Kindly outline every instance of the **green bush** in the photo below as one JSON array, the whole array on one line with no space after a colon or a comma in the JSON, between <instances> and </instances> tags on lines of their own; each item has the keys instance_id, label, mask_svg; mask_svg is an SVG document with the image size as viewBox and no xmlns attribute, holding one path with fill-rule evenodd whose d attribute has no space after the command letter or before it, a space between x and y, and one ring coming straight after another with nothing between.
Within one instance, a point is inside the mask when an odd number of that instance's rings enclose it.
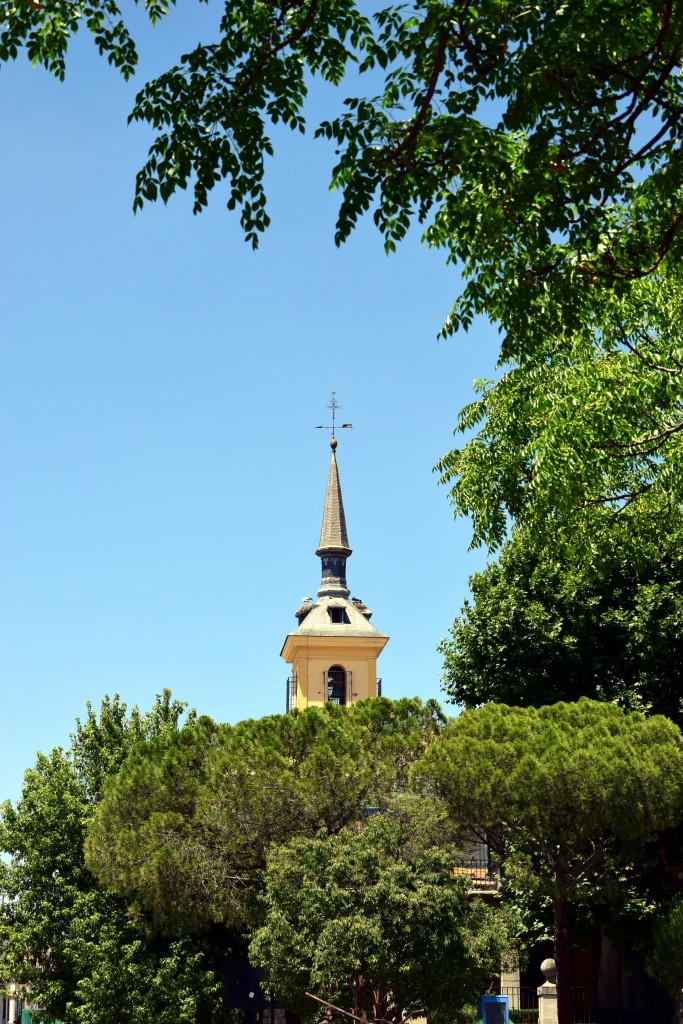
<instances>
[{"instance_id":1,"label":"green bush","mask_svg":"<svg viewBox=\"0 0 683 1024\"><path fill-rule=\"evenodd\" d=\"M510 1024L538 1024L539 1016L539 1012L537 1008L532 1009L514 1009L510 1011ZM476 1007L472 1006L466 1006L457 1012L454 1020L454 1024L481 1024Z\"/></svg>"}]
</instances>

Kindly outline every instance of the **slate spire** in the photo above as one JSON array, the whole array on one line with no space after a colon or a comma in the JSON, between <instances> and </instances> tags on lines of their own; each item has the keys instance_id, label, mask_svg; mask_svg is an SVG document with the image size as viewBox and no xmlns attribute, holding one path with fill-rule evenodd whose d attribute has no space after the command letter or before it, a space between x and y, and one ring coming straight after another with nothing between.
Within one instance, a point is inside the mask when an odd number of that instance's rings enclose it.
<instances>
[{"instance_id":1,"label":"slate spire","mask_svg":"<svg viewBox=\"0 0 683 1024\"><path fill-rule=\"evenodd\" d=\"M317 596L340 597L348 598L350 593L346 583L346 558L352 554L348 539L341 490L336 459L337 439L333 436L330 442L332 452L327 485L319 546L316 551L322 562L322 583Z\"/></svg>"}]
</instances>

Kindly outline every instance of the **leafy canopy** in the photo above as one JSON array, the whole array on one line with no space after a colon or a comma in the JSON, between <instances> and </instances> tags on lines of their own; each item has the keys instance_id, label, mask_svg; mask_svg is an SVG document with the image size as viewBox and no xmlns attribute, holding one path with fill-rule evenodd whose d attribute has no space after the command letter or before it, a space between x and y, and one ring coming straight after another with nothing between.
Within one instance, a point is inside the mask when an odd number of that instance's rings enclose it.
<instances>
[{"instance_id":1,"label":"leafy canopy","mask_svg":"<svg viewBox=\"0 0 683 1024\"><path fill-rule=\"evenodd\" d=\"M274 974L278 997L307 1017L330 1019L329 1010L304 997L308 992L363 1019L398 1023L409 1014L427 1015L431 1021L451 1022L454 1010L475 999L508 954L518 925L513 911L488 908L470 897L468 880L452 873L456 850L444 842L437 846L425 841L423 808L418 804L416 817L403 805L388 814L374 815L359 829L344 830L335 836L321 833L312 838L299 837L269 853L264 896L266 912L264 926L255 933L250 946L250 959Z\"/></svg>"},{"instance_id":2,"label":"leafy canopy","mask_svg":"<svg viewBox=\"0 0 683 1024\"><path fill-rule=\"evenodd\" d=\"M460 418L462 428L482 425L476 441L445 457L440 466L458 512L473 515L475 543L500 544L507 515L541 523L550 509L571 510L588 501L661 507L680 500L681 358L678 340L683 174L681 143L683 22L676 0L637 4L624 0L446 2L418 0L369 12L349 0L229 0L215 39L200 43L139 92L130 118L148 123L157 133L136 182L134 208L192 187L196 213L205 207L212 189L221 187L229 209L238 209L246 238L255 246L269 222L263 180L265 159L273 153L270 128L280 123L304 132L307 95L316 77L343 89L343 103L315 131L337 148L331 184L342 193L335 241L343 243L363 215L371 214L390 251L404 238L413 219L423 224L425 240L462 269L465 283L443 330L471 327L477 314L487 316L501 330L506 377ZM128 77L138 56L115 0L47 4L31 1L8 9L0 26L0 62L25 54L62 78L69 38L83 23L93 35L97 47ZM152 22L168 13L171 0L146 0ZM350 71L369 86L349 96Z\"/></svg>"},{"instance_id":3,"label":"leafy canopy","mask_svg":"<svg viewBox=\"0 0 683 1024\"><path fill-rule=\"evenodd\" d=\"M150 123L160 132L139 180L138 200L164 198L193 181L197 208L205 206L209 189L227 179L231 204L243 206L246 230L256 232L264 226L259 210L263 155L272 149L265 127L280 121L300 130L311 75L338 85L350 69L373 73L369 81L380 84L378 95L346 100L346 112L319 129L341 147L334 182L344 191L338 238L343 239L363 212L375 203L375 218L389 246L403 236L412 213L432 217L427 238L464 262L468 273L488 266L489 274L471 282L453 320L468 323L488 290L509 308L504 289L518 277L518 315L525 315L529 283L548 316L554 315L540 294L568 274L589 285L594 278L627 279L647 274L672 244L681 215L674 201L683 169L679 143L681 24L674 4L665 0L635 8L624 0L589 0L559 6L546 0L525 7L501 0L455 6L430 0L386 7L369 16L349 0L311 0L307 4L242 0L226 5L217 40L199 45L139 94L133 116ZM68 39L83 22L109 60L129 76L137 60L132 42L114 0L82 0L78 4L30 5L8 12L0 37L0 60L14 59L20 52L62 77ZM144 6L153 21L165 15L172 4L150 0ZM555 318L573 313L565 302Z\"/></svg>"},{"instance_id":4,"label":"leafy canopy","mask_svg":"<svg viewBox=\"0 0 683 1024\"><path fill-rule=\"evenodd\" d=\"M330 705L297 713L218 727L203 718L174 735L165 735L135 751L108 788L91 824L87 845L88 864L103 883L140 905L152 928L165 932L224 924L243 931L260 919L259 898L269 849L298 835L335 834L359 818L367 807L383 808L394 792L408 785L408 770L442 728L443 719L436 703L378 698L342 708Z\"/></svg>"},{"instance_id":5,"label":"leafy canopy","mask_svg":"<svg viewBox=\"0 0 683 1024\"><path fill-rule=\"evenodd\" d=\"M584 699L540 708L517 708L494 704L462 712L415 768L416 782L446 802L452 816L497 849L513 889L552 901L554 912L554 944L558 975L558 1024L572 1024L569 908L623 900L644 845L680 822L683 811L683 738L677 726L660 715L646 718L640 713L626 714L613 705Z\"/></svg>"},{"instance_id":6,"label":"leafy canopy","mask_svg":"<svg viewBox=\"0 0 683 1024\"><path fill-rule=\"evenodd\" d=\"M580 530L590 534L595 527L591 509L602 506L629 520L635 530L645 517L659 533L661 520L683 501L683 341L680 327L683 317L683 275L673 256L648 278L634 281L627 290L613 289L590 295L590 304L572 330L552 334L524 361L510 364L499 380L474 382L480 397L460 412L457 429L471 438L442 458L437 466L457 514L472 516L474 544L485 543L492 549L504 540L511 517L538 534L546 533L550 517L557 532L570 539Z\"/></svg>"},{"instance_id":7,"label":"leafy canopy","mask_svg":"<svg viewBox=\"0 0 683 1024\"><path fill-rule=\"evenodd\" d=\"M454 818L485 837L498 836L502 852L509 846L522 851L533 863L533 875L528 882L549 896L574 899L595 898L596 890L613 882L607 866L628 863L657 832L677 824L683 809L683 738L677 726L660 715L648 718L637 712L625 713L613 705L582 698L575 703L563 703L537 708L518 708L494 703L461 713L415 767L416 778L447 803Z\"/></svg>"},{"instance_id":8,"label":"leafy canopy","mask_svg":"<svg viewBox=\"0 0 683 1024\"><path fill-rule=\"evenodd\" d=\"M466 602L440 649L444 657L444 687L451 700L470 708L491 701L514 705L541 705L587 697L617 702L622 708L663 714L682 724L683 656L680 639L683 628L683 558L681 552L683 525L680 514L670 515L657 528L638 529L621 517L610 523L610 530L595 530L591 547L516 528L494 562L470 578L472 600Z\"/></svg>"},{"instance_id":9,"label":"leafy canopy","mask_svg":"<svg viewBox=\"0 0 683 1024\"><path fill-rule=\"evenodd\" d=\"M215 951L205 939L171 937L165 942L148 943L139 933L124 902L100 888L84 863L84 839L106 777L116 772L133 746L142 739L175 730L186 706L163 691L150 712L142 715L136 707L129 713L117 696L104 698L98 714L89 705L86 721L77 723L70 750L54 749L49 755L38 754L35 768L26 772L21 798L15 806L5 801L0 812L0 849L8 858L0 862L0 886L7 897L0 908L0 976L28 983L30 999L38 1004L49 1019L58 1019L67 1024L119 1024L122 1019L138 1024L154 1019L162 1024L194 1024L199 1015L212 1024L220 1019L220 977L215 970Z\"/></svg>"}]
</instances>

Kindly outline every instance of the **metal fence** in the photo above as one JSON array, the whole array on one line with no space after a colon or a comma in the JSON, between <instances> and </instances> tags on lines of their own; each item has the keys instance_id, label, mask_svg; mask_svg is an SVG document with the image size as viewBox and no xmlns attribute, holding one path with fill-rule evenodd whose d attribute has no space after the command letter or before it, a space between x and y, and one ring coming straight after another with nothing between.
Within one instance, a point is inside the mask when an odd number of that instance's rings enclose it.
<instances>
[{"instance_id":1,"label":"metal fence","mask_svg":"<svg viewBox=\"0 0 683 1024\"><path fill-rule=\"evenodd\" d=\"M573 1015L574 1024L675 1024L676 1020L675 1008L671 999L658 987L648 985L631 995L630 1005L626 1007L600 1005L596 988L576 987L572 989ZM538 997L536 989L528 986L500 986L500 994L508 997L510 1017L517 1024L516 1011L522 1011L519 1017L524 1024L531 1024L538 1019Z\"/></svg>"},{"instance_id":2,"label":"metal fence","mask_svg":"<svg viewBox=\"0 0 683 1024\"><path fill-rule=\"evenodd\" d=\"M32 1016L25 1002L19 998L11 999L6 994L0 997L0 1024L31 1024Z\"/></svg>"},{"instance_id":3,"label":"metal fence","mask_svg":"<svg viewBox=\"0 0 683 1024\"><path fill-rule=\"evenodd\" d=\"M500 986L500 994L508 997L508 1004L510 1010L520 1009L526 1011L531 1011L538 1010L538 999L537 990L533 987L517 985L519 986Z\"/></svg>"},{"instance_id":4,"label":"metal fence","mask_svg":"<svg viewBox=\"0 0 683 1024\"><path fill-rule=\"evenodd\" d=\"M643 988L629 999L629 1005L622 1007L599 1005L596 989L576 987L572 989L572 994L574 1013L574 1024L675 1024L676 1018L675 1008L672 1001L665 992L654 986L648 986Z\"/></svg>"},{"instance_id":5,"label":"metal fence","mask_svg":"<svg viewBox=\"0 0 683 1024\"><path fill-rule=\"evenodd\" d=\"M298 682L297 675L295 673L286 680L286 711L287 715L291 711L297 708L298 704Z\"/></svg>"}]
</instances>

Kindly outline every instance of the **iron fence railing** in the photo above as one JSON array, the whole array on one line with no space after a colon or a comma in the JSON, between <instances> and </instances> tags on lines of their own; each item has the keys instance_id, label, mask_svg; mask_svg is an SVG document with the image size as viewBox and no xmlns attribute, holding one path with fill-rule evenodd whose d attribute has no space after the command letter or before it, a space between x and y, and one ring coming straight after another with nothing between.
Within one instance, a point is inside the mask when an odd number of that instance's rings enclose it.
<instances>
[{"instance_id":1,"label":"iron fence railing","mask_svg":"<svg viewBox=\"0 0 683 1024\"><path fill-rule=\"evenodd\" d=\"M518 1010L529 1011L528 1016L525 1012L525 1020L532 1018L532 1011L538 1011L538 999L537 990L529 986L516 985L508 986L500 985L500 995L508 996L508 1005L512 1015L512 1010Z\"/></svg>"},{"instance_id":2,"label":"iron fence railing","mask_svg":"<svg viewBox=\"0 0 683 1024\"><path fill-rule=\"evenodd\" d=\"M286 682L286 714L298 707L298 680L296 675L291 675Z\"/></svg>"},{"instance_id":3,"label":"iron fence railing","mask_svg":"<svg viewBox=\"0 0 683 1024\"><path fill-rule=\"evenodd\" d=\"M572 989L573 1015L573 1024L675 1024L676 1016L674 1004L664 991L653 985L647 985L636 993L630 993L629 1006L601 1005L596 988L576 987ZM534 1024L538 1019L538 1000L537 989L527 986L507 986L501 985L500 994L508 997L510 1020L518 1024Z\"/></svg>"},{"instance_id":4,"label":"iron fence railing","mask_svg":"<svg viewBox=\"0 0 683 1024\"><path fill-rule=\"evenodd\" d=\"M674 1024L676 1017L675 1009L672 1001L665 992L656 986L644 986L637 992L630 995L626 1006L609 1006L601 1005L596 988L576 987L572 989L572 995L574 1014L574 1024Z\"/></svg>"},{"instance_id":5,"label":"iron fence railing","mask_svg":"<svg viewBox=\"0 0 683 1024\"><path fill-rule=\"evenodd\" d=\"M468 878L474 889L485 891L500 889L500 874L498 866L493 862L480 857L461 857L451 871L454 875Z\"/></svg>"},{"instance_id":6,"label":"iron fence railing","mask_svg":"<svg viewBox=\"0 0 683 1024\"><path fill-rule=\"evenodd\" d=\"M298 707L298 681L296 675L292 675L286 681L286 714ZM322 689L323 700L332 700L336 703L349 703L355 695L352 691L352 676L351 672L346 672L346 687L347 691L345 699L341 701L330 692L325 681ZM382 697L382 678L376 679L376 692L378 697ZM325 679L328 673L324 673ZM1 1020L0 1024L4 1024Z\"/></svg>"}]
</instances>

